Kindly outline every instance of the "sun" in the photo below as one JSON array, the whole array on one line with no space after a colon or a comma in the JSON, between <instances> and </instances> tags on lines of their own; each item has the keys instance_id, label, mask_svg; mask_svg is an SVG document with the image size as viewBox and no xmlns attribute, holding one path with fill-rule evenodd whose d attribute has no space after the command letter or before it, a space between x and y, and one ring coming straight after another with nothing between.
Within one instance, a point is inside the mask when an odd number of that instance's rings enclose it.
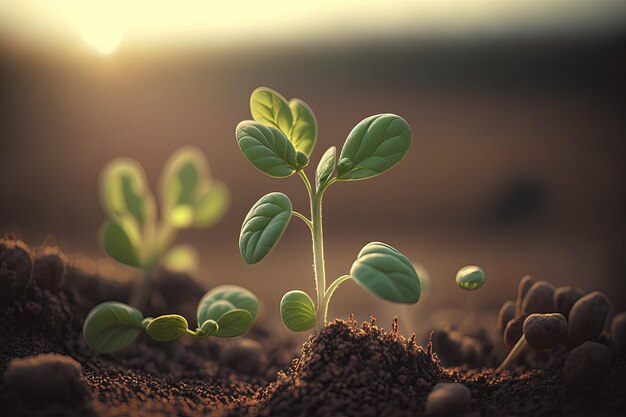
<instances>
[{"instance_id":1,"label":"sun","mask_svg":"<svg viewBox=\"0 0 626 417\"><path fill-rule=\"evenodd\" d=\"M83 41L88 45L103 55L107 55L112 53L119 48L123 39L123 34L121 30L117 28L107 27L91 27L87 28L82 28L80 31Z\"/></svg>"}]
</instances>

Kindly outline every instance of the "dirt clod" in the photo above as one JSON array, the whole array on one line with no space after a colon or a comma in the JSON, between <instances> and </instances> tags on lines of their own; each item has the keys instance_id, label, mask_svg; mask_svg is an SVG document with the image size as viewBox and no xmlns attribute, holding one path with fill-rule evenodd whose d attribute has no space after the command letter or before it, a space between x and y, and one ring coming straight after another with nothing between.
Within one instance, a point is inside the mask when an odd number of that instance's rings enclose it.
<instances>
[{"instance_id":1,"label":"dirt clod","mask_svg":"<svg viewBox=\"0 0 626 417\"><path fill-rule=\"evenodd\" d=\"M65 279L67 260L64 254L56 247L47 246L42 248L37 249L34 262L32 277L37 283L40 288L46 289L51 291L55 291L64 283Z\"/></svg>"},{"instance_id":2,"label":"dirt clod","mask_svg":"<svg viewBox=\"0 0 626 417\"><path fill-rule=\"evenodd\" d=\"M5 238L0 240L0 297L5 300L22 295L30 279L32 267L32 262L30 249L23 241Z\"/></svg>"},{"instance_id":3,"label":"dirt clod","mask_svg":"<svg viewBox=\"0 0 626 417\"><path fill-rule=\"evenodd\" d=\"M245 374L254 375L261 373L267 366L267 359L264 351L259 342L245 338L241 338L227 341L222 348L219 357L223 364Z\"/></svg>"},{"instance_id":4,"label":"dirt clod","mask_svg":"<svg viewBox=\"0 0 626 417\"><path fill-rule=\"evenodd\" d=\"M470 410L471 392L465 385L458 383L440 383L435 386L428 396L425 407L425 412L427 416L451 416L460 415Z\"/></svg>"},{"instance_id":5,"label":"dirt clod","mask_svg":"<svg viewBox=\"0 0 626 417\"><path fill-rule=\"evenodd\" d=\"M612 354L609 348L604 345L597 343L588 341L573 349L570 353L564 365L564 377L566 386L573 390L579 390L584 388L596 380L607 374L611 366Z\"/></svg>"}]
</instances>

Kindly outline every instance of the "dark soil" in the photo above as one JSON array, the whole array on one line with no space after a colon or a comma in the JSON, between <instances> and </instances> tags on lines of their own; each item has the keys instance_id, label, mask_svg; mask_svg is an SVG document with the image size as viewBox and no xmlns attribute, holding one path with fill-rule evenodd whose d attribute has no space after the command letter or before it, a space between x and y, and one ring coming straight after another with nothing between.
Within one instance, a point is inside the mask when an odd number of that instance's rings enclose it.
<instances>
[{"instance_id":1,"label":"dark soil","mask_svg":"<svg viewBox=\"0 0 626 417\"><path fill-rule=\"evenodd\" d=\"M53 402L29 399L0 381L0 408L2 416L196 416L203 415L248 416L423 416L425 399L434 385L440 382L462 382L471 390L472 413L485 416L532 415L617 416L626 414L626 360L615 359L608 374L577 392L570 392L563 386L562 355L553 360L545 371L521 369L496 376L491 368L468 370L464 367L447 368L442 366L431 349L418 346L414 337L407 339L398 333L396 322L386 332L374 321L360 324L351 319L332 322L319 335L310 337L301 350L290 341L278 340L258 322L246 338L259 342L248 345L262 349L262 362L245 365L221 361L223 350L237 348L237 340L217 340L213 338L200 342L184 337L173 343L156 343L144 336L132 347L116 355L95 354L85 347L81 334L82 323L89 310L98 303L107 300L128 301L130 285L114 283L75 268L60 254L64 267L59 267L54 250L32 250L17 240L1 240L0 247L0 375L4 374L10 359L52 352L64 354L78 361L82 366L87 395ZM146 314L181 312L192 319L194 306L206 289L184 276L175 276L162 272L155 283L162 296L145 310ZM250 360L259 360L260 355L249 355ZM44 274L64 274L48 278Z\"/></svg>"}]
</instances>

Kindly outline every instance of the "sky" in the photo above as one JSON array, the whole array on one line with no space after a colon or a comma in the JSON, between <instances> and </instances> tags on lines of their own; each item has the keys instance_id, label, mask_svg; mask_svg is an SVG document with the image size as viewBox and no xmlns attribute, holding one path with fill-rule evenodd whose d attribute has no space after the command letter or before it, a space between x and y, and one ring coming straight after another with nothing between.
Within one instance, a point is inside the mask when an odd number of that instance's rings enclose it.
<instances>
[{"instance_id":1,"label":"sky","mask_svg":"<svg viewBox=\"0 0 626 417\"><path fill-rule=\"evenodd\" d=\"M111 53L122 45L177 44L221 45L262 43L291 44L357 39L432 36L463 36L490 35L515 32L567 32L598 30L623 25L626 20L626 0L506 0L484 1L433 0L411 1L385 0L321 0L313 1L291 0L232 0L228 1L192 0L174 2L167 0L0 0L0 35L19 41L64 45L80 43L102 53Z\"/></svg>"}]
</instances>

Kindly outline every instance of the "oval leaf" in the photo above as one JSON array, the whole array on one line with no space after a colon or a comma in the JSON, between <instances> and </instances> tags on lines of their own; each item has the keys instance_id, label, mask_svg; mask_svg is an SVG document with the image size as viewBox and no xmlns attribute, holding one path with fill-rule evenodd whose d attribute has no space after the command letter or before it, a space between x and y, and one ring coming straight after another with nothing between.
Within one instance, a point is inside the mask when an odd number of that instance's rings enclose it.
<instances>
[{"instance_id":1,"label":"oval leaf","mask_svg":"<svg viewBox=\"0 0 626 417\"><path fill-rule=\"evenodd\" d=\"M456 275L456 282L459 287L466 290L474 290L478 289L482 287L485 281L485 273L480 267L476 266L465 266L458 271Z\"/></svg>"},{"instance_id":2,"label":"oval leaf","mask_svg":"<svg viewBox=\"0 0 626 417\"><path fill-rule=\"evenodd\" d=\"M294 99L289 102L289 107L293 117L293 122L291 129L287 135L290 140L293 144L296 150L304 153L308 156L310 156L316 143L317 135L317 123L314 114L308 105L301 100L297 99Z\"/></svg>"},{"instance_id":3,"label":"oval leaf","mask_svg":"<svg viewBox=\"0 0 626 417\"><path fill-rule=\"evenodd\" d=\"M125 219L120 217L117 222L108 221L102 225L99 233L101 245L110 257L123 264L138 267L142 264L139 256L140 238L134 219L130 218Z\"/></svg>"},{"instance_id":4,"label":"oval leaf","mask_svg":"<svg viewBox=\"0 0 626 417\"><path fill-rule=\"evenodd\" d=\"M141 312L135 308L125 304L117 302L106 302L100 304L91 310L85 320L83 327L83 337L86 343L92 350L103 353L113 353L121 350L132 344L143 330L142 326L143 316Z\"/></svg>"},{"instance_id":5,"label":"oval leaf","mask_svg":"<svg viewBox=\"0 0 626 417\"><path fill-rule=\"evenodd\" d=\"M292 204L287 196L279 192L274 192L266 195L257 201L246 216L242 225L239 241L240 251L243 258L246 263L251 264L257 263L262 259L273 249L285 230L292 216Z\"/></svg>"},{"instance_id":6,"label":"oval leaf","mask_svg":"<svg viewBox=\"0 0 626 417\"><path fill-rule=\"evenodd\" d=\"M316 186L318 190L322 188L327 182L330 178L335 168L336 164L336 147L332 146L323 155L317 167L316 172Z\"/></svg>"},{"instance_id":7,"label":"oval leaf","mask_svg":"<svg viewBox=\"0 0 626 417\"><path fill-rule=\"evenodd\" d=\"M243 334L250 330L254 323L254 318L248 311L241 309L234 309L225 313L219 318L217 319L218 329L213 335L217 337L235 337Z\"/></svg>"},{"instance_id":8,"label":"oval leaf","mask_svg":"<svg viewBox=\"0 0 626 417\"><path fill-rule=\"evenodd\" d=\"M146 333L154 340L162 342L167 342L175 340L184 335L189 327L187 321L184 317L174 314L169 315L165 315L157 317L150 322L146 328Z\"/></svg>"},{"instance_id":9,"label":"oval leaf","mask_svg":"<svg viewBox=\"0 0 626 417\"><path fill-rule=\"evenodd\" d=\"M156 220L156 210L154 198L147 184L145 172L138 162L130 158L118 158L108 163L103 169L100 175L100 185L101 203L110 218L115 220L122 216L129 215L133 217L141 230L147 225L152 225Z\"/></svg>"},{"instance_id":10,"label":"oval leaf","mask_svg":"<svg viewBox=\"0 0 626 417\"><path fill-rule=\"evenodd\" d=\"M196 335L199 339L203 339L213 335L218 331L219 327L216 321L210 319L210 320L205 321L199 329L197 329Z\"/></svg>"},{"instance_id":11,"label":"oval leaf","mask_svg":"<svg viewBox=\"0 0 626 417\"><path fill-rule=\"evenodd\" d=\"M258 312L259 304L257 297L247 289L238 286L230 285L223 285L214 288L206 293L198 303L197 318L199 326L209 320L217 320L227 312L234 309L241 309L249 312L254 321Z\"/></svg>"},{"instance_id":12,"label":"oval leaf","mask_svg":"<svg viewBox=\"0 0 626 417\"><path fill-rule=\"evenodd\" d=\"M338 180L357 180L369 178L380 174L396 165L407 154L412 138L410 127L405 120L395 114L381 114L369 117L358 123L350 133L344 145L339 158L341 162L338 166Z\"/></svg>"},{"instance_id":13,"label":"oval leaf","mask_svg":"<svg viewBox=\"0 0 626 417\"><path fill-rule=\"evenodd\" d=\"M254 120L263 124L275 127L279 129L286 135L290 132L293 122L292 110L284 97L277 92L267 87L259 87L251 93L250 104L251 113Z\"/></svg>"},{"instance_id":14,"label":"oval leaf","mask_svg":"<svg viewBox=\"0 0 626 417\"><path fill-rule=\"evenodd\" d=\"M296 157L296 151L293 145L281 131L272 126L266 126L260 123L251 121L243 121L236 127L236 138L239 146L245 157L259 170L273 177L287 177L293 174L297 168Z\"/></svg>"},{"instance_id":15,"label":"oval leaf","mask_svg":"<svg viewBox=\"0 0 626 417\"><path fill-rule=\"evenodd\" d=\"M414 268L407 257L389 245L378 242L373 242L366 245L360 252L349 273L357 283L371 293L388 301L410 304L416 303L420 297L420 282Z\"/></svg>"},{"instance_id":16,"label":"oval leaf","mask_svg":"<svg viewBox=\"0 0 626 417\"><path fill-rule=\"evenodd\" d=\"M298 290L292 290L284 295L280 304L280 311L282 320L286 327L291 330L296 332L309 330L316 325L316 319L315 308L312 299L305 292Z\"/></svg>"}]
</instances>

